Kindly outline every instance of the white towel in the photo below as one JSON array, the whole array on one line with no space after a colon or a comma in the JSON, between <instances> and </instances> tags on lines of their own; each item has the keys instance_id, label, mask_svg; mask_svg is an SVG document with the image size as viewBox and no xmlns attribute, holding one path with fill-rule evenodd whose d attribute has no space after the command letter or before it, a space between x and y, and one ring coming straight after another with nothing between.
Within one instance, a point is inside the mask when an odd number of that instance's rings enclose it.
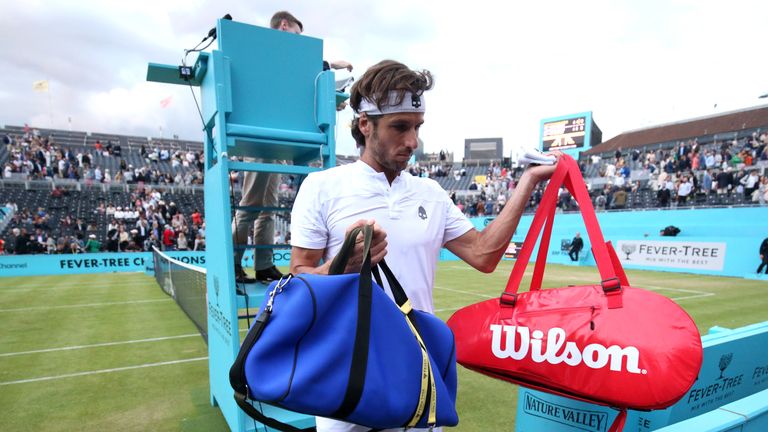
<instances>
[{"instance_id":1,"label":"white towel","mask_svg":"<svg viewBox=\"0 0 768 432\"><path fill-rule=\"evenodd\" d=\"M547 155L536 149L526 149L523 155L518 159L518 163L522 165L534 164L543 165L553 165L556 161L556 157L553 155Z\"/></svg>"}]
</instances>

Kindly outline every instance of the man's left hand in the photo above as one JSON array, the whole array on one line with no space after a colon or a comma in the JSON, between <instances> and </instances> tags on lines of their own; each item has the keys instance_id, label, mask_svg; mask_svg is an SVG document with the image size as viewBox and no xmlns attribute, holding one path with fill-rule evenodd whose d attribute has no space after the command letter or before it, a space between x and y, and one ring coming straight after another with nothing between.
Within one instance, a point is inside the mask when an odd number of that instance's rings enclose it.
<instances>
[{"instance_id":1,"label":"man's left hand","mask_svg":"<svg viewBox=\"0 0 768 432\"><path fill-rule=\"evenodd\" d=\"M533 183L536 184L542 181L546 180L550 178L554 172L558 163L563 155L563 153L559 151L552 151L545 154L556 156L556 162L551 165L543 165L531 166L525 171L524 175L529 176Z\"/></svg>"}]
</instances>

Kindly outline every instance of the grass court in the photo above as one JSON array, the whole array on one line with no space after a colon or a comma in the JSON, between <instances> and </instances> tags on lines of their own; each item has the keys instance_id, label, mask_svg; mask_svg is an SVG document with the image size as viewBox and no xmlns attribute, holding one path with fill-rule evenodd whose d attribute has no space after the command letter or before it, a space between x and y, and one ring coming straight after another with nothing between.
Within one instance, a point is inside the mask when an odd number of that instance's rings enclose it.
<instances>
[{"instance_id":1,"label":"grass court","mask_svg":"<svg viewBox=\"0 0 768 432\"><path fill-rule=\"evenodd\" d=\"M74 276L0 277L0 407L0 429L6 432L35 430L58 431L229 431L218 409L209 405L207 347L192 323L176 304L158 286L153 277L142 273L112 273ZM714 325L733 328L768 320L768 287L764 281L734 278L629 270L628 277L633 286L653 290L676 301L693 317L703 335ZM454 431L510 431L514 429L517 389L513 385L482 376L459 367L458 409L461 423ZM513 262L503 261L492 275L479 273L460 261L439 263L434 293L436 314L445 320L458 308L499 295L506 283ZM547 266L543 287L552 287L595 282L599 279L595 267L552 265ZM522 286L527 287L532 269L530 265Z\"/></svg>"}]
</instances>

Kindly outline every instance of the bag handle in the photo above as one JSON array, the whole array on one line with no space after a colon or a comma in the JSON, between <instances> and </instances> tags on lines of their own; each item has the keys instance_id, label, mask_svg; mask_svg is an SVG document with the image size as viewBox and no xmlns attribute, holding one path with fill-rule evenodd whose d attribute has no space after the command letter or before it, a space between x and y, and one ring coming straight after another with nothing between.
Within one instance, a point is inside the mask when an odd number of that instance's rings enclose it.
<instances>
[{"instance_id":1,"label":"bag handle","mask_svg":"<svg viewBox=\"0 0 768 432\"><path fill-rule=\"evenodd\" d=\"M565 156L563 156L558 163L547 187L545 190L523 244L519 252L501 299L503 303L514 304L519 286L531 256L534 246L548 214L552 212L556 201L556 194L568 171L568 169L564 161ZM544 242L548 242L548 239L543 239ZM537 263L541 261L541 259L537 259Z\"/></svg>"},{"instance_id":2,"label":"bag handle","mask_svg":"<svg viewBox=\"0 0 768 432\"><path fill-rule=\"evenodd\" d=\"M369 254L373 233L373 227L369 225L364 225L352 229L346 237L344 242L340 250L334 258L331 263L328 274L331 275L336 275L343 274L349 260L353 254L358 235L362 232L363 234L363 257L365 257Z\"/></svg>"},{"instance_id":3,"label":"bag handle","mask_svg":"<svg viewBox=\"0 0 768 432\"><path fill-rule=\"evenodd\" d=\"M621 286L626 284L626 278L618 260L612 260L609 249L603 238L591 200L577 164L570 156L564 155L560 159L540 203L520 253L511 273L505 290L501 297L502 303L509 305L514 305L521 280L540 232L543 231L531 285L531 291L540 290L557 202L557 194L560 187L565 186L574 197L579 205L591 244L597 267L602 279L601 286L608 297L609 308L621 307ZM617 278L617 273L623 276Z\"/></svg>"}]
</instances>

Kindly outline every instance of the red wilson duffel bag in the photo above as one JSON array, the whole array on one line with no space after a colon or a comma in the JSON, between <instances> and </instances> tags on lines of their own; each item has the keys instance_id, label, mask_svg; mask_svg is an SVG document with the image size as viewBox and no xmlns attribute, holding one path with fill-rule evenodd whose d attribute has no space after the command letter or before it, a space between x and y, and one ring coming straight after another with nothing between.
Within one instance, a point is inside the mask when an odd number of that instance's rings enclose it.
<instances>
[{"instance_id":1,"label":"red wilson duffel bag","mask_svg":"<svg viewBox=\"0 0 768 432\"><path fill-rule=\"evenodd\" d=\"M627 408L644 410L665 408L679 400L692 386L700 369L702 358L701 340L695 323L685 311L668 298L640 288L631 287L610 243L605 242L581 174L574 160L565 155L560 161L543 197L502 296L459 309L447 322L455 334L458 363L482 374L543 391L622 409L612 429L622 428ZM585 223L601 280L595 284L540 290L559 188L565 185L578 202ZM518 293L520 283L542 228L543 232L529 292Z\"/></svg>"}]
</instances>

